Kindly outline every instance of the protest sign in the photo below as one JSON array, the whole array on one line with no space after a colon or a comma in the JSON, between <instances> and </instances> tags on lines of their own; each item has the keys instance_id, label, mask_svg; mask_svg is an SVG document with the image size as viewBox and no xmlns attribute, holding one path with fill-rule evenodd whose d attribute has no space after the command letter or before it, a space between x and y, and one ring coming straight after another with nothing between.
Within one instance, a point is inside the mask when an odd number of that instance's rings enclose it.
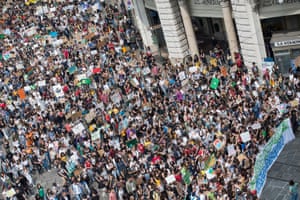
<instances>
[{"instance_id":1,"label":"protest sign","mask_svg":"<svg viewBox=\"0 0 300 200\"><path fill-rule=\"evenodd\" d=\"M171 184L176 181L176 179L174 175L171 175L165 178L165 179L167 183L167 184Z\"/></svg>"},{"instance_id":2,"label":"protest sign","mask_svg":"<svg viewBox=\"0 0 300 200\"><path fill-rule=\"evenodd\" d=\"M114 94L110 96L111 99L114 104L117 104L121 102L122 98L119 92L115 92Z\"/></svg>"},{"instance_id":3,"label":"protest sign","mask_svg":"<svg viewBox=\"0 0 300 200\"><path fill-rule=\"evenodd\" d=\"M130 80L130 83L133 85L131 86L138 87L139 85L139 81L135 78L134 78Z\"/></svg>"},{"instance_id":4,"label":"protest sign","mask_svg":"<svg viewBox=\"0 0 300 200\"><path fill-rule=\"evenodd\" d=\"M215 58L211 58L210 61L211 66L216 67L217 65L217 59Z\"/></svg>"},{"instance_id":5,"label":"protest sign","mask_svg":"<svg viewBox=\"0 0 300 200\"><path fill-rule=\"evenodd\" d=\"M26 98L26 94L24 90L24 88L21 88L20 90L19 88L17 92L20 99L23 100Z\"/></svg>"},{"instance_id":6,"label":"protest sign","mask_svg":"<svg viewBox=\"0 0 300 200\"><path fill-rule=\"evenodd\" d=\"M93 70L93 74L99 74L101 72L101 68L94 68Z\"/></svg>"},{"instance_id":7,"label":"protest sign","mask_svg":"<svg viewBox=\"0 0 300 200\"><path fill-rule=\"evenodd\" d=\"M227 75L227 70L225 66L222 66L221 69L221 73L223 77L226 77Z\"/></svg>"},{"instance_id":8,"label":"protest sign","mask_svg":"<svg viewBox=\"0 0 300 200\"><path fill-rule=\"evenodd\" d=\"M182 173L183 180L186 185L189 185L191 182L191 173L187 169L183 167L181 170L181 175Z\"/></svg>"},{"instance_id":9,"label":"protest sign","mask_svg":"<svg viewBox=\"0 0 300 200\"><path fill-rule=\"evenodd\" d=\"M37 30L36 32L37 27L32 27L24 31L24 35L28 37L30 37L37 34Z\"/></svg>"},{"instance_id":10,"label":"protest sign","mask_svg":"<svg viewBox=\"0 0 300 200\"><path fill-rule=\"evenodd\" d=\"M29 86L25 86L24 89L25 92L27 92L31 91L31 87Z\"/></svg>"},{"instance_id":11,"label":"protest sign","mask_svg":"<svg viewBox=\"0 0 300 200\"><path fill-rule=\"evenodd\" d=\"M55 95L57 98L65 96L64 95L64 91L63 93L62 86L59 84L56 85L52 87L53 89L53 91Z\"/></svg>"},{"instance_id":12,"label":"protest sign","mask_svg":"<svg viewBox=\"0 0 300 200\"><path fill-rule=\"evenodd\" d=\"M50 10L50 12L55 12L56 11L56 7L51 7Z\"/></svg>"},{"instance_id":13,"label":"protest sign","mask_svg":"<svg viewBox=\"0 0 300 200\"><path fill-rule=\"evenodd\" d=\"M276 106L277 109L281 115L285 113L287 110L286 109L287 105L283 103L284 104L280 104Z\"/></svg>"},{"instance_id":14,"label":"protest sign","mask_svg":"<svg viewBox=\"0 0 300 200\"><path fill-rule=\"evenodd\" d=\"M188 86L189 80L190 79L186 79L182 81L181 84L183 87Z\"/></svg>"},{"instance_id":15,"label":"protest sign","mask_svg":"<svg viewBox=\"0 0 300 200\"><path fill-rule=\"evenodd\" d=\"M46 86L46 80L41 80L43 81L38 81L37 84L39 87L43 87Z\"/></svg>"},{"instance_id":16,"label":"protest sign","mask_svg":"<svg viewBox=\"0 0 300 200\"><path fill-rule=\"evenodd\" d=\"M86 79L81 79L80 83L84 85L90 85L92 82L93 81L89 78L84 78Z\"/></svg>"},{"instance_id":17,"label":"protest sign","mask_svg":"<svg viewBox=\"0 0 300 200\"><path fill-rule=\"evenodd\" d=\"M247 131L248 132L241 133L240 136L243 143L245 143L251 140L251 137L249 132Z\"/></svg>"},{"instance_id":18,"label":"protest sign","mask_svg":"<svg viewBox=\"0 0 300 200\"><path fill-rule=\"evenodd\" d=\"M100 139L100 129L96 129L98 130L92 133L91 134L91 139L92 141L96 141L96 140Z\"/></svg>"},{"instance_id":19,"label":"protest sign","mask_svg":"<svg viewBox=\"0 0 300 200\"><path fill-rule=\"evenodd\" d=\"M137 145L138 142L137 139L133 139L128 141L127 140L126 144L128 148L132 148L132 147Z\"/></svg>"},{"instance_id":20,"label":"protest sign","mask_svg":"<svg viewBox=\"0 0 300 200\"><path fill-rule=\"evenodd\" d=\"M204 168L205 170L211 167L215 167L214 166L216 163L216 158L214 154L211 154L207 159L205 162Z\"/></svg>"},{"instance_id":21,"label":"protest sign","mask_svg":"<svg viewBox=\"0 0 300 200\"><path fill-rule=\"evenodd\" d=\"M151 72L151 71L149 67L145 67L142 71L142 72L144 76L150 74Z\"/></svg>"},{"instance_id":22,"label":"protest sign","mask_svg":"<svg viewBox=\"0 0 300 200\"><path fill-rule=\"evenodd\" d=\"M82 123L78 123L78 124L72 127L72 130L75 135L77 135L83 132L85 129L84 125Z\"/></svg>"},{"instance_id":23,"label":"protest sign","mask_svg":"<svg viewBox=\"0 0 300 200\"><path fill-rule=\"evenodd\" d=\"M198 68L197 70L197 67L193 66L194 67L190 67L189 70L190 73L194 73L197 72Z\"/></svg>"},{"instance_id":24,"label":"protest sign","mask_svg":"<svg viewBox=\"0 0 300 200\"><path fill-rule=\"evenodd\" d=\"M184 71L182 71L178 74L180 81L184 81L182 80L186 79L186 76Z\"/></svg>"},{"instance_id":25,"label":"protest sign","mask_svg":"<svg viewBox=\"0 0 300 200\"><path fill-rule=\"evenodd\" d=\"M88 124L96 117L96 114L94 110L92 108L87 115L86 113L85 119Z\"/></svg>"},{"instance_id":26,"label":"protest sign","mask_svg":"<svg viewBox=\"0 0 300 200\"><path fill-rule=\"evenodd\" d=\"M7 191L5 193L6 198L12 198L16 193L15 189L13 188L12 188Z\"/></svg>"},{"instance_id":27,"label":"protest sign","mask_svg":"<svg viewBox=\"0 0 300 200\"><path fill-rule=\"evenodd\" d=\"M219 80L218 78L212 78L210 86L211 89L217 89L220 81Z\"/></svg>"},{"instance_id":28,"label":"protest sign","mask_svg":"<svg viewBox=\"0 0 300 200\"><path fill-rule=\"evenodd\" d=\"M69 75L70 74L72 74L76 72L77 71L77 67L76 66L72 66L68 68Z\"/></svg>"},{"instance_id":29,"label":"protest sign","mask_svg":"<svg viewBox=\"0 0 300 200\"><path fill-rule=\"evenodd\" d=\"M18 63L17 62L16 67L17 70L24 69L24 65L22 63Z\"/></svg>"},{"instance_id":30,"label":"protest sign","mask_svg":"<svg viewBox=\"0 0 300 200\"><path fill-rule=\"evenodd\" d=\"M68 175L71 176L71 175L75 170L76 168L76 164L70 159L69 159L66 164L66 168L68 172Z\"/></svg>"},{"instance_id":31,"label":"protest sign","mask_svg":"<svg viewBox=\"0 0 300 200\"><path fill-rule=\"evenodd\" d=\"M133 97L137 96L132 92L128 94L127 97L128 102L129 101L133 99L135 98Z\"/></svg>"},{"instance_id":32,"label":"protest sign","mask_svg":"<svg viewBox=\"0 0 300 200\"><path fill-rule=\"evenodd\" d=\"M52 44L53 46L57 47L63 44L64 42L64 40L60 39L53 41Z\"/></svg>"},{"instance_id":33,"label":"protest sign","mask_svg":"<svg viewBox=\"0 0 300 200\"><path fill-rule=\"evenodd\" d=\"M220 139L216 139L213 143L216 149L219 150L223 147L223 143Z\"/></svg>"},{"instance_id":34,"label":"protest sign","mask_svg":"<svg viewBox=\"0 0 300 200\"><path fill-rule=\"evenodd\" d=\"M11 56L11 55L9 51L8 51L3 54L3 58L6 62Z\"/></svg>"},{"instance_id":35,"label":"protest sign","mask_svg":"<svg viewBox=\"0 0 300 200\"><path fill-rule=\"evenodd\" d=\"M229 156L235 156L236 155L236 151L233 144L231 144L227 146L228 157Z\"/></svg>"},{"instance_id":36,"label":"protest sign","mask_svg":"<svg viewBox=\"0 0 300 200\"><path fill-rule=\"evenodd\" d=\"M76 78L75 79L79 81L83 80L81 79L86 79L87 77L87 75L85 74L80 74L76 75Z\"/></svg>"},{"instance_id":37,"label":"protest sign","mask_svg":"<svg viewBox=\"0 0 300 200\"><path fill-rule=\"evenodd\" d=\"M79 120L77 119L81 118L82 114L82 112L78 111L80 112L76 112L70 115L71 120L74 121Z\"/></svg>"},{"instance_id":38,"label":"protest sign","mask_svg":"<svg viewBox=\"0 0 300 200\"><path fill-rule=\"evenodd\" d=\"M213 168L210 168L206 170L205 173L208 180L210 180L214 178L216 176L214 171Z\"/></svg>"},{"instance_id":39,"label":"protest sign","mask_svg":"<svg viewBox=\"0 0 300 200\"><path fill-rule=\"evenodd\" d=\"M48 6L44 5L46 6L40 6L36 7L36 10L35 15L43 15L48 13L49 11Z\"/></svg>"},{"instance_id":40,"label":"protest sign","mask_svg":"<svg viewBox=\"0 0 300 200\"><path fill-rule=\"evenodd\" d=\"M271 62L267 62L263 61L261 64L261 67L262 73L266 73L265 72L268 68L270 75L272 73L272 69L275 63L273 61Z\"/></svg>"},{"instance_id":41,"label":"protest sign","mask_svg":"<svg viewBox=\"0 0 300 200\"><path fill-rule=\"evenodd\" d=\"M261 128L261 124L260 123L256 123L254 124L250 127L254 130L260 129Z\"/></svg>"}]
</instances>

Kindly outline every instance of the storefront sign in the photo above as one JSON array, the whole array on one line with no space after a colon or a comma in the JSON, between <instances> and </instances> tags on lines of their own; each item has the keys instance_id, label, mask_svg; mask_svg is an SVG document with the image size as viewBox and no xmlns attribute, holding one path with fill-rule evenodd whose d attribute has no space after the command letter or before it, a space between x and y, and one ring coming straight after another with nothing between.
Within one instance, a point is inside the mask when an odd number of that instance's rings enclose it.
<instances>
[{"instance_id":1,"label":"storefront sign","mask_svg":"<svg viewBox=\"0 0 300 200\"><path fill-rule=\"evenodd\" d=\"M294 39L296 40L291 40L276 42L274 42L274 46L277 47L287 46L300 45L300 39Z\"/></svg>"},{"instance_id":2,"label":"storefront sign","mask_svg":"<svg viewBox=\"0 0 300 200\"><path fill-rule=\"evenodd\" d=\"M194 4L198 4L213 5L220 5L220 0L194 0Z\"/></svg>"}]
</instances>

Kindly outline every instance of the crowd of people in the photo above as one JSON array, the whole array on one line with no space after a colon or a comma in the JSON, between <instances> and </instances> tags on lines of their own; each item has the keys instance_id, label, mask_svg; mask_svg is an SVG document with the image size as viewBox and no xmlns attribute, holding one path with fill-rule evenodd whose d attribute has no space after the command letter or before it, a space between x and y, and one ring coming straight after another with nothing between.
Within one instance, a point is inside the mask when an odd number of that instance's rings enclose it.
<instances>
[{"instance_id":1,"label":"crowd of people","mask_svg":"<svg viewBox=\"0 0 300 200\"><path fill-rule=\"evenodd\" d=\"M134 24L130 14L123 2L117 1L112 3L105 1L32 1L15 0L13 1L0 1L2 12L0 28L0 136L4 149L1 153L1 191L5 199L30 199L33 195L36 200L82 200L86 199L97 200L102 199L102 193L107 193L110 200L150 200L201 199L199 200L258 199L254 191L249 191L248 184L252 176L256 156L262 149L274 132L274 128L285 118L290 117L294 132L298 126L297 114L300 88L299 79L291 74L284 77L276 67L262 71L254 62L252 66L245 67L239 54L236 58L236 65L227 57L219 46L210 51L205 50L186 63L157 62L149 47L145 48L140 35ZM35 175L56 169L63 180L63 185L54 184L47 187L34 179ZM241 134L248 136L250 140L242 139Z\"/></svg>"}]
</instances>

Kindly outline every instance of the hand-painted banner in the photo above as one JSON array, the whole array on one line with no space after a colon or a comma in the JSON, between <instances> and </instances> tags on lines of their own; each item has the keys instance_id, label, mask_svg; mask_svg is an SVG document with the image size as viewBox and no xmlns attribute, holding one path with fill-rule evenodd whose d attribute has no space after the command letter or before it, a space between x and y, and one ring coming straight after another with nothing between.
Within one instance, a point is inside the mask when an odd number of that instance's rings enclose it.
<instances>
[{"instance_id":1,"label":"hand-painted banner","mask_svg":"<svg viewBox=\"0 0 300 200\"><path fill-rule=\"evenodd\" d=\"M268 171L276 160L286 144L291 141L295 138L293 131L291 127L291 124L289 119L285 119L276 129L275 133L268 142L265 146L263 150L257 156L254 168L254 173L251 181L249 185L250 190L254 190L257 192L258 196L260 196L266 180L267 174Z\"/></svg>"}]
</instances>

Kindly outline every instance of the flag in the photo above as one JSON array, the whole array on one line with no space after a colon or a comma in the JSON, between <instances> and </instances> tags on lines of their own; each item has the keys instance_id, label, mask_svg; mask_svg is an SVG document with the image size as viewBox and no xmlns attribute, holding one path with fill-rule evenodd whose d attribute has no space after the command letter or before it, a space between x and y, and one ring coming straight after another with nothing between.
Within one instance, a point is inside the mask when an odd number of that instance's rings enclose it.
<instances>
[{"instance_id":1,"label":"flag","mask_svg":"<svg viewBox=\"0 0 300 200\"><path fill-rule=\"evenodd\" d=\"M217 89L218 86L220 81L219 80L218 78L213 78L211 81L210 88L213 89Z\"/></svg>"},{"instance_id":2,"label":"flag","mask_svg":"<svg viewBox=\"0 0 300 200\"><path fill-rule=\"evenodd\" d=\"M4 39L5 37L5 35L4 34L0 34L0 39Z\"/></svg>"}]
</instances>

